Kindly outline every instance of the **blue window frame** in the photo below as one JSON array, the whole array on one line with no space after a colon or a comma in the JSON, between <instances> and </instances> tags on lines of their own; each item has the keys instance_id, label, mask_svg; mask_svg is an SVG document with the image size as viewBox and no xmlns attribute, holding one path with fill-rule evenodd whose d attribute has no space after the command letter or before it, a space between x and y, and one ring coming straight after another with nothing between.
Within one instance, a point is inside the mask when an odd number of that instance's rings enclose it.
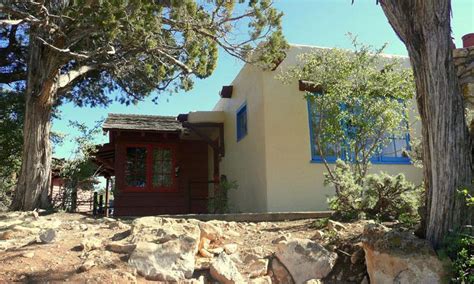
<instances>
[{"instance_id":1,"label":"blue window frame","mask_svg":"<svg viewBox=\"0 0 474 284\"><path fill-rule=\"evenodd\" d=\"M411 164L410 158L405 155L405 150L411 150L410 141L410 135L408 131L408 122L407 124L407 131L404 135L390 137L390 141L387 145L371 158L371 162L374 164ZM318 146L315 142L315 126L318 122L320 118L320 114L313 105L311 99L308 98L307 102L311 150L311 162L318 163L324 162L322 158L319 154L319 150ZM333 145L327 149L325 149L325 157L327 162L332 163L336 161L340 157L344 158L346 154L344 143L340 143L343 145ZM349 135L351 131L349 127L346 131Z\"/></svg>"},{"instance_id":2,"label":"blue window frame","mask_svg":"<svg viewBox=\"0 0 474 284\"><path fill-rule=\"evenodd\" d=\"M247 124L247 105L245 102L237 111L236 116L236 120L237 126L236 124L237 132L237 141L239 141L244 138L247 134L248 133Z\"/></svg>"}]
</instances>

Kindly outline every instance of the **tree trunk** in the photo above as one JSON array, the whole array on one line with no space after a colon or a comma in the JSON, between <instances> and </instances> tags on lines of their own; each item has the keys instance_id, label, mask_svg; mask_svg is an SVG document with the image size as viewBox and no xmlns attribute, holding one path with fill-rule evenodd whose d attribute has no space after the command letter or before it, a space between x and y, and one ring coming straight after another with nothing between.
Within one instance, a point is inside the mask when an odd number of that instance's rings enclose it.
<instances>
[{"instance_id":1,"label":"tree trunk","mask_svg":"<svg viewBox=\"0 0 474 284\"><path fill-rule=\"evenodd\" d=\"M406 45L414 72L416 84L417 102L422 124L422 133L424 177L427 190L426 211L426 238L432 243L434 247L438 248L449 230L454 230L465 224L472 222L472 216L465 204L464 200L457 194L457 190L463 187L471 187L472 170L471 149L471 143L464 115L464 105L452 57L451 40L451 27L450 23L451 7L449 0L380 0L381 6L391 25L399 37Z\"/></svg>"},{"instance_id":2,"label":"tree trunk","mask_svg":"<svg viewBox=\"0 0 474 284\"><path fill-rule=\"evenodd\" d=\"M30 39L26 93L26 107L24 127L24 140L21 169L15 194L11 207L14 210L32 210L36 208L43 208L49 205L47 197L51 181L51 159L50 134L52 106L57 89L58 68L55 67L55 63L56 57L43 45L36 39L36 35L33 28L30 32Z\"/></svg>"}]
</instances>

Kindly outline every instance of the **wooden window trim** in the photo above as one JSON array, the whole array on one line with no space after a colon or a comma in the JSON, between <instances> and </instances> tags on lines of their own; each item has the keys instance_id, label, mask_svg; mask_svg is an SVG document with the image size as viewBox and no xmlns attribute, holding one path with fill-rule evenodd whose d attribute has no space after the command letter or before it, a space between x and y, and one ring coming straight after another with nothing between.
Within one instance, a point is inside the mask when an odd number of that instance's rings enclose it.
<instances>
[{"instance_id":1,"label":"wooden window trim","mask_svg":"<svg viewBox=\"0 0 474 284\"><path fill-rule=\"evenodd\" d=\"M125 143L123 149L123 187L122 192L154 192L173 193L179 191L178 180L174 171L175 171L177 164L177 145L169 143ZM128 186L126 182L126 176L127 148L132 148L137 147L146 148L146 168L145 187L140 187ZM171 170L172 182L172 187L157 187L153 186L153 150L157 148L164 148L171 149L172 157L172 166Z\"/></svg>"}]
</instances>

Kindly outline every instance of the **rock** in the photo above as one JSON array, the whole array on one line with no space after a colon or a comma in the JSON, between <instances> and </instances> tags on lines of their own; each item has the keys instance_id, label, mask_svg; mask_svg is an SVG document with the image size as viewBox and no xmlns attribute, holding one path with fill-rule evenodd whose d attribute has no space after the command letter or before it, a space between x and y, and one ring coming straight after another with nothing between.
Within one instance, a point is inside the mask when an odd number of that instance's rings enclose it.
<instances>
[{"instance_id":1,"label":"rock","mask_svg":"<svg viewBox=\"0 0 474 284\"><path fill-rule=\"evenodd\" d=\"M136 247L136 245L134 244L119 242L111 242L106 245L106 249L113 252L118 253L125 253L130 254Z\"/></svg>"},{"instance_id":2,"label":"rock","mask_svg":"<svg viewBox=\"0 0 474 284\"><path fill-rule=\"evenodd\" d=\"M292 277L288 271L283 265L277 258L273 258L271 262L271 272L276 283L284 283L293 284L294 282L292 278Z\"/></svg>"},{"instance_id":3,"label":"rock","mask_svg":"<svg viewBox=\"0 0 474 284\"><path fill-rule=\"evenodd\" d=\"M116 272L120 277L125 279L126 281L126 283L133 284L137 283L137 280L135 276L131 273L118 270Z\"/></svg>"},{"instance_id":4,"label":"rock","mask_svg":"<svg viewBox=\"0 0 474 284\"><path fill-rule=\"evenodd\" d=\"M330 273L337 259L337 254L329 251L319 244L307 239L293 239L288 242L279 243L276 250L276 256L288 270L296 283L303 283L306 281L313 279L322 279Z\"/></svg>"},{"instance_id":5,"label":"rock","mask_svg":"<svg viewBox=\"0 0 474 284\"><path fill-rule=\"evenodd\" d=\"M224 245L223 250L224 248L224 251L228 254L232 254L236 252L238 248L237 244L232 243Z\"/></svg>"},{"instance_id":6,"label":"rock","mask_svg":"<svg viewBox=\"0 0 474 284\"><path fill-rule=\"evenodd\" d=\"M268 259L259 259L254 261L250 264L250 265L248 269L250 277L253 278L266 275L268 270Z\"/></svg>"},{"instance_id":7,"label":"rock","mask_svg":"<svg viewBox=\"0 0 474 284\"><path fill-rule=\"evenodd\" d=\"M369 282L366 275L365 277L364 275L364 277L360 284L369 284Z\"/></svg>"},{"instance_id":8,"label":"rock","mask_svg":"<svg viewBox=\"0 0 474 284\"><path fill-rule=\"evenodd\" d=\"M16 225L12 227L13 232L14 231L19 232L26 234L38 234L41 230L41 229L34 227L27 227L19 225Z\"/></svg>"},{"instance_id":9,"label":"rock","mask_svg":"<svg viewBox=\"0 0 474 284\"><path fill-rule=\"evenodd\" d=\"M80 223L79 228L81 231L85 231L88 230L88 226L85 224L81 224Z\"/></svg>"},{"instance_id":10,"label":"rock","mask_svg":"<svg viewBox=\"0 0 474 284\"><path fill-rule=\"evenodd\" d=\"M226 284L243 283L245 282L242 276L233 262L229 256L225 253L221 253L218 257L213 260L210 266L210 273L213 278L221 283Z\"/></svg>"},{"instance_id":11,"label":"rock","mask_svg":"<svg viewBox=\"0 0 474 284\"><path fill-rule=\"evenodd\" d=\"M316 230L315 233L314 238L319 239L324 239L325 235L325 233L324 232L320 230Z\"/></svg>"},{"instance_id":12,"label":"rock","mask_svg":"<svg viewBox=\"0 0 474 284\"><path fill-rule=\"evenodd\" d=\"M367 266L367 270L371 283L442 283L443 278L447 275L442 263L438 258L435 252L427 240L419 239L409 232L405 232L396 230L391 230L384 226L377 224L368 224L364 227L363 240L363 248L365 252L365 258Z\"/></svg>"},{"instance_id":13,"label":"rock","mask_svg":"<svg viewBox=\"0 0 474 284\"><path fill-rule=\"evenodd\" d=\"M129 265L137 269L138 273L150 280L169 281L179 281L187 278L191 278L194 271L195 257L195 248L197 248L197 241L190 237L186 236L182 236L178 239L172 240L159 244L148 242L138 242L128 261Z\"/></svg>"},{"instance_id":14,"label":"rock","mask_svg":"<svg viewBox=\"0 0 474 284\"><path fill-rule=\"evenodd\" d=\"M195 266L195 270L209 270L210 266L210 259L208 258L196 258Z\"/></svg>"},{"instance_id":15,"label":"rock","mask_svg":"<svg viewBox=\"0 0 474 284\"><path fill-rule=\"evenodd\" d=\"M198 249L200 250L204 248L205 249L207 249L209 246L211 241L208 239L204 237L200 239L200 241Z\"/></svg>"},{"instance_id":16,"label":"rock","mask_svg":"<svg viewBox=\"0 0 474 284\"><path fill-rule=\"evenodd\" d=\"M115 221L117 222L112 222L109 224L109 228L112 229L119 229L128 230L132 227L131 226L120 221Z\"/></svg>"},{"instance_id":17,"label":"rock","mask_svg":"<svg viewBox=\"0 0 474 284\"><path fill-rule=\"evenodd\" d=\"M13 232L9 230L10 231L5 231L0 233L0 240L8 240L13 238Z\"/></svg>"},{"instance_id":18,"label":"rock","mask_svg":"<svg viewBox=\"0 0 474 284\"><path fill-rule=\"evenodd\" d=\"M203 248L199 250L199 254L203 257L207 258L211 258L215 255L214 254L210 252Z\"/></svg>"},{"instance_id":19,"label":"rock","mask_svg":"<svg viewBox=\"0 0 474 284\"><path fill-rule=\"evenodd\" d=\"M81 266L77 269L77 272L80 273L85 272L89 270L96 265L95 261L91 259L87 259L87 260L83 262Z\"/></svg>"},{"instance_id":20,"label":"rock","mask_svg":"<svg viewBox=\"0 0 474 284\"><path fill-rule=\"evenodd\" d=\"M339 222L331 220L328 220L328 224L327 226L329 230L333 230L338 231L345 230L346 228L346 226Z\"/></svg>"},{"instance_id":21,"label":"rock","mask_svg":"<svg viewBox=\"0 0 474 284\"><path fill-rule=\"evenodd\" d=\"M171 240L176 240L185 236L194 240L193 243L194 254L198 253L198 247L200 240L200 230L197 225L188 223L178 223L176 220L168 218L152 217L142 217L134 220L131 231L130 242L135 243L142 241L156 243L164 243Z\"/></svg>"},{"instance_id":22,"label":"rock","mask_svg":"<svg viewBox=\"0 0 474 284\"><path fill-rule=\"evenodd\" d=\"M308 284L320 284L322 283L320 279L313 279L309 280L303 283Z\"/></svg>"},{"instance_id":23,"label":"rock","mask_svg":"<svg viewBox=\"0 0 474 284\"><path fill-rule=\"evenodd\" d=\"M352 264L355 264L363 261L364 259L365 254L363 249L358 247L352 254L350 259Z\"/></svg>"},{"instance_id":24,"label":"rock","mask_svg":"<svg viewBox=\"0 0 474 284\"><path fill-rule=\"evenodd\" d=\"M30 251L31 252L26 252L22 254L23 257L28 258L33 258L35 254L34 252Z\"/></svg>"},{"instance_id":25,"label":"rock","mask_svg":"<svg viewBox=\"0 0 474 284\"><path fill-rule=\"evenodd\" d=\"M39 236L40 241L43 243L50 243L54 241L56 236L56 233L54 229L47 229L46 231L42 232Z\"/></svg>"},{"instance_id":26,"label":"rock","mask_svg":"<svg viewBox=\"0 0 474 284\"><path fill-rule=\"evenodd\" d=\"M271 280L270 276L263 276L265 277L253 278L255 279L250 279L249 283L252 284L272 284L272 280Z\"/></svg>"},{"instance_id":27,"label":"rock","mask_svg":"<svg viewBox=\"0 0 474 284\"><path fill-rule=\"evenodd\" d=\"M100 249L102 246L102 242L100 239L94 238L89 238L83 240L80 245L81 250L85 251L89 251L97 249Z\"/></svg>"},{"instance_id":28,"label":"rock","mask_svg":"<svg viewBox=\"0 0 474 284\"><path fill-rule=\"evenodd\" d=\"M227 236L231 238L241 237L240 236L240 234L234 230L230 229L231 230L227 230L225 234Z\"/></svg>"},{"instance_id":29,"label":"rock","mask_svg":"<svg viewBox=\"0 0 474 284\"><path fill-rule=\"evenodd\" d=\"M285 234L278 237L272 241L273 244L277 244L284 241L288 241L291 237L291 234L287 233L289 234Z\"/></svg>"},{"instance_id":30,"label":"rock","mask_svg":"<svg viewBox=\"0 0 474 284\"><path fill-rule=\"evenodd\" d=\"M222 230L218 227L208 222L200 222L199 225L199 227L201 231L201 238L206 238L212 241L214 241L218 239L223 235Z\"/></svg>"},{"instance_id":31,"label":"rock","mask_svg":"<svg viewBox=\"0 0 474 284\"><path fill-rule=\"evenodd\" d=\"M217 247L215 248L207 248L206 250L211 253L217 255L223 252L224 250L225 249L221 247Z\"/></svg>"}]
</instances>

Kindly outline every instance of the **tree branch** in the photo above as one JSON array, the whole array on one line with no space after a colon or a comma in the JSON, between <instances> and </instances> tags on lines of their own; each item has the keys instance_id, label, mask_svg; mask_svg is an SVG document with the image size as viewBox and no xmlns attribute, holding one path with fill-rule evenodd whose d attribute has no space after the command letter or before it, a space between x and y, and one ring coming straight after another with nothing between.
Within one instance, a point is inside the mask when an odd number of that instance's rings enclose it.
<instances>
[{"instance_id":1,"label":"tree branch","mask_svg":"<svg viewBox=\"0 0 474 284\"><path fill-rule=\"evenodd\" d=\"M25 71L15 71L17 72L7 73L0 73L0 84L8 84L19 81L24 80L25 80L27 75Z\"/></svg>"}]
</instances>

